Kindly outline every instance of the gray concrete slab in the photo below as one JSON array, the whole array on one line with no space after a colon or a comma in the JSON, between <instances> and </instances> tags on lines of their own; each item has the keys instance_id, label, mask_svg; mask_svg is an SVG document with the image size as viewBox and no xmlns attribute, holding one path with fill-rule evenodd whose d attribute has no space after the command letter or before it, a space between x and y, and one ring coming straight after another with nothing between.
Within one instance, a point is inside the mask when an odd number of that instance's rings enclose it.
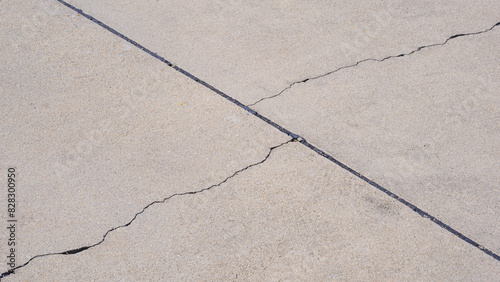
<instances>
[{"instance_id":1,"label":"gray concrete slab","mask_svg":"<svg viewBox=\"0 0 500 282\"><path fill-rule=\"evenodd\" d=\"M148 55L56 2L50 1L1 1L0 6L0 49L0 124L1 128L0 149L1 171L0 182L6 190L8 166L16 167L18 180L18 199L17 261L18 265L36 255L69 250L98 242L107 230L127 222L146 205L174 193L209 186L222 180L239 169L264 158L271 147L285 141L288 137ZM1 231L0 236L0 252L4 258L8 248L6 241L10 233ZM7 216L7 193L0 193L2 206L1 218L4 223ZM6 271L7 267L2 258L0 272Z\"/></svg>"},{"instance_id":2,"label":"gray concrete slab","mask_svg":"<svg viewBox=\"0 0 500 282\"><path fill-rule=\"evenodd\" d=\"M101 245L84 252L70 256L52 256L37 260L15 275L18 281L47 280L59 281L76 280L105 281L113 280L170 281L230 280L265 281L293 280L312 281L346 280L353 281L387 281L416 280L425 281L448 280L491 281L498 280L499 264L488 256L365 183L342 169L297 143L289 143L274 150L265 162L242 172L219 187L194 195L175 197L163 204L153 206L129 226L111 233Z\"/></svg>"},{"instance_id":3,"label":"gray concrete slab","mask_svg":"<svg viewBox=\"0 0 500 282\"><path fill-rule=\"evenodd\" d=\"M455 34L486 29L498 21L498 0L480 1L351 1L329 0L309 2L288 0L276 1L203 1L198 0L160 1L153 0L135 1L87 0L71 0L67 1L88 13L203 79L246 104L250 104L264 97L275 95L292 82L313 76L319 75L366 58L379 58L409 52L420 46L440 42Z\"/></svg>"},{"instance_id":4,"label":"gray concrete slab","mask_svg":"<svg viewBox=\"0 0 500 282\"><path fill-rule=\"evenodd\" d=\"M487 33L450 40L446 45L425 49L412 55L379 62L366 62L322 78L295 85L280 96L256 104L255 109L291 130L388 189L454 227L495 252L500 253L500 207L498 203L500 199L500 127L500 51L498 47L500 40L500 25Z\"/></svg>"},{"instance_id":5,"label":"gray concrete slab","mask_svg":"<svg viewBox=\"0 0 500 282\"><path fill-rule=\"evenodd\" d=\"M0 2L0 108L0 160L2 172L0 182L6 183L7 167L17 167L18 265L36 257L8 280L236 280L410 280L498 280L500 271L498 261L296 142L285 143L290 138L154 58L54 0ZM498 180L498 50L493 49L499 35L497 29L479 36L455 38L441 48L426 49L407 57L363 64L328 77L294 85L278 97L257 103L256 109L451 225L498 254L497 186ZM366 58L379 58L412 51L419 46L442 42L454 34L485 30L494 24L498 9L494 1L453 1L404 3L318 1L314 3L264 2L181 1L164 3L152 1L74 1L70 3L240 100L247 104L277 93L297 80L322 74ZM8 253L6 233L0 232L0 254ZM0 202L7 203L7 194L0 194ZM0 215L4 223L8 213Z\"/></svg>"}]
</instances>

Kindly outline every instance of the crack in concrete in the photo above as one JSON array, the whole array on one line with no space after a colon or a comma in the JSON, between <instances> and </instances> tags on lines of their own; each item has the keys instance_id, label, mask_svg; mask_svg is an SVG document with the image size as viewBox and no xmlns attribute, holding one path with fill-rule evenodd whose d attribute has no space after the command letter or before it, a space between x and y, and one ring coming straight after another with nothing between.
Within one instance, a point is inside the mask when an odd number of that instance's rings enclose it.
<instances>
[{"instance_id":1,"label":"crack in concrete","mask_svg":"<svg viewBox=\"0 0 500 282\"><path fill-rule=\"evenodd\" d=\"M174 65L161 56L155 53L133 40L118 32L114 29L79 9L62 0L57 1L124 40L128 42L196 82L202 85L258 118L268 124L292 138L292 139L280 145L271 148L268 154L264 160L246 167L236 172L220 183L198 191L172 195L159 202L163 203L172 197L190 194L196 194L213 188L219 186L240 172L258 164L265 162L273 150L290 142L299 142L321 156L334 163L350 173L403 204L424 218L428 219L449 232L497 260L500 261L500 256L469 238L433 216L414 205L344 164L325 152L308 142L302 137L292 132L276 123L247 106L185 70L179 67ZM25 266L34 259L41 257L53 255L69 255L78 253L101 244L109 233L117 229L130 225L135 218L156 202L153 202L138 213L134 217L129 223L111 229L106 232L101 241L93 245L71 250L65 252L40 255L34 257L24 264L15 268L15 270ZM409 55L422 49L438 45L443 45L453 38L487 32L491 30L500 23L500 21L489 29L475 33L459 34L450 37L444 43L424 46L407 54L402 54L395 56L391 56L380 60L374 59L366 59L368 60L383 61L392 57L399 57ZM307 79L301 82L295 82L280 92L280 94L291 87L295 84L305 82L311 79L316 79L340 70L336 70L320 76ZM11 270L0 274L0 280L4 277L12 274ZM342 68L352 67L362 62L361 61L352 66L347 66Z\"/></svg>"},{"instance_id":2,"label":"crack in concrete","mask_svg":"<svg viewBox=\"0 0 500 282\"><path fill-rule=\"evenodd\" d=\"M425 49L433 47L440 46L447 44L450 40L461 37L467 36L476 35L488 32L494 29L495 27L500 25L500 21L491 27L485 30L477 32L465 33L453 35L447 39L443 43L439 43L421 46L414 50L408 53L404 53L397 55L391 55L381 59L377 59L373 58L364 59L353 64L341 67L329 72L317 76L311 77L298 81L292 83L277 94L270 96L262 98L251 104L245 105L248 107L253 106L265 100L274 98L281 95L286 91L294 86L294 85L304 83L311 80L315 80L335 73L341 70L350 68L355 67L362 63L370 61L381 62L389 59L401 57L408 56Z\"/></svg>"},{"instance_id":3,"label":"crack in concrete","mask_svg":"<svg viewBox=\"0 0 500 282\"><path fill-rule=\"evenodd\" d=\"M114 227L110 229L104 234L102 239L98 242L94 244L66 251L54 253L49 253L35 256L30 259L25 263L7 271L1 274L0 275L0 280L5 277L15 273L15 271L28 265L32 261L36 259L48 256L61 255L71 255L79 253L102 244L110 233L122 228L128 227L130 225L136 220L138 216L144 213L147 209L156 204L163 204L167 201L175 197L180 196L193 195L205 192L214 188L218 187L237 175L242 172L253 167L261 164L265 162L270 156L274 150L291 142L299 142L300 140L293 138L289 140L276 146L270 148L268 153L265 158L258 162L249 165L235 172L231 175L227 177L222 181L218 183L205 188L199 190L173 194L161 200L154 201L149 204L143 208L140 212L136 213L133 217L128 223L118 226Z\"/></svg>"}]
</instances>

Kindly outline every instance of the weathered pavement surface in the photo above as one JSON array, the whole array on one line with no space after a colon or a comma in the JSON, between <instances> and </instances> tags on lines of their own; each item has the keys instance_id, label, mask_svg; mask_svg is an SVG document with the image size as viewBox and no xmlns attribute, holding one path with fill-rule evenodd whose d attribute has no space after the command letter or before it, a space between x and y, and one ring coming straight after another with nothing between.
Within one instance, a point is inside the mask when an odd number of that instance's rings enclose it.
<instances>
[{"instance_id":1,"label":"weathered pavement surface","mask_svg":"<svg viewBox=\"0 0 500 282\"><path fill-rule=\"evenodd\" d=\"M500 126L500 6L498 1L416 1L409 3L322 1L307 4L296 1L136 1L5 1L0 1L0 147L2 227L0 246L2 279L15 281L108 280L459 280L500 281ZM8 275L7 257L10 253L7 205L7 168L16 167L16 273Z\"/></svg>"}]
</instances>

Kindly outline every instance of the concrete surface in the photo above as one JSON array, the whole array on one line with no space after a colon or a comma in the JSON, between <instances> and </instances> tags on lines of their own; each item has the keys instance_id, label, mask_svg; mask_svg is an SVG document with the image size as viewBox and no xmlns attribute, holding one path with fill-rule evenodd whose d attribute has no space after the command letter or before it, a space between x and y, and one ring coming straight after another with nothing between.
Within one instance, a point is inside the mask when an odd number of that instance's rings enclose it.
<instances>
[{"instance_id":1,"label":"concrete surface","mask_svg":"<svg viewBox=\"0 0 500 282\"><path fill-rule=\"evenodd\" d=\"M189 0L163 1L151 0L135 1L131 0L123 1L118 6L114 0L69 0L72 4L160 54L246 104L252 103L263 97L274 95L294 81L321 74L366 58L381 58L391 55L409 52L419 46L443 41L453 34L471 32L487 28L499 21L498 0L473 1L468 0L452 1L356 1L326 0L310 2L288 0L270 1L223 1Z\"/></svg>"},{"instance_id":2,"label":"concrete surface","mask_svg":"<svg viewBox=\"0 0 500 282\"><path fill-rule=\"evenodd\" d=\"M175 193L200 189L221 181L235 171L264 158L271 147L290 139L259 120L251 117L228 102L146 54L123 43L120 39L57 3L52 3L53 15L42 19L39 23L40 33L23 34L18 25L7 26L19 18L31 19L36 13L37 5L32 2L2 3L2 34L6 34L1 53L2 59L0 106L2 110L2 170L6 171L8 165L17 167L19 178L19 226L19 263L39 254L65 251L98 242L107 230L127 222L147 204ZM22 44L26 47L11 53L13 44ZM7 173L2 173L2 183L6 182ZM2 240L2 254L7 253Z\"/></svg>"},{"instance_id":3,"label":"concrete surface","mask_svg":"<svg viewBox=\"0 0 500 282\"><path fill-rule=\"evenodd\" d=\"M17 265L24 265L4 279L13 281L128 280L500 280L499 201L499 49L500 25L488 31L500 18L497 1L419 1L414 3L361 1L351 4L335 1L298 2L148 1L68 1L73 5L223 91L306 140L465 235L460 238L332 162L324 158L273 127L55 0L17 1L0 1L0 183L7 183L7 168L13 166L18 170L17 211ZM445 43L407 56L367 62L303 83L293 83L322 75L369 58L378 59L411 52L420 46ZM0 232L0 255L8 254L8 231ZM7 193L0 193L1 206L7 207ZM446 40L456 34L485 32ZM7 211L0 214L3 224L7 224ZM2 261L1 274L9 267Z\"/></svg>"},{"instance_id":4,"label":"concrete surface","mask_svg":"<svg viewBox=\"0 0 500 282\"><path fill-rule=\"evenodd\" d=\"M35 262L17 275L19 280L77 280L108 281L127 276L127 280L160 281L188 280L193 281L226 281L235 280L258 281L298 280L307 281L352 280L410 280L414 279L430 281L443 279L489 281L498 280L498 263L471 248L461 240L391 199L386 197L370 186L294 141L275 149L263 164L251 168L221 186L197 195L173 198L164 204L154 206L128 227L109 235L103 244L86 252L72 256L52 256Z\"/></svg>"},{"instance_id":5,"label":"concrete surface","mask_svg":"<svg viewBox=\"0 0 500 282\"><path fill-rule=\"evenodd\" d=\"M500 25L489 32L473 36L457 38L442 46L425 49L412 55L379 62L367 62L322 78L295 85L284 93L272 99L264 100L254 106L256 110L308 140L388 189L467 234L473 239L496 251L500 251L500 192L500 92L500 48Z\"/></svg>"}]
</instances>

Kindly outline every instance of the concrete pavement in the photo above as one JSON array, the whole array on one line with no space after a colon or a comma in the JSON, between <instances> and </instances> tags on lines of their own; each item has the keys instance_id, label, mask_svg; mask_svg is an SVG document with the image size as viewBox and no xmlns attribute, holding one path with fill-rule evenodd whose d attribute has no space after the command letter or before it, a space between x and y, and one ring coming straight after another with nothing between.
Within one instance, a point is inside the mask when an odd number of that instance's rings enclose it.
<instances>
[{"instance_id":1,"label":"concrete pavement","mask_svg":"<svg viewBox=\"0 0 500 282\"><path fill-rule=\"evenodd\" d=\"M51 256L35 260L15 275L21 280L79 280L102 281L117 280L166 281L235 280L258 281L299 280L305 281L356 280L467 280L491 281L497 279L498 262L473 249L465 242L395 201L298 143L292 142L275 149L265 162L231 179L219 187L194 196L176 197L163 204L153 206L132 224L109 235L104 243L80 254L69 256Z\"/></svg>"},{"instance_id":2,"label":"concrete pavement","mask_svg":"<svg viewBox=\"0 0 500 282\"><path fill-rule=\"evenodd\" d=\"M68 1L71 5L108 26L108 30L57 1L0 1L0 82L2 183L7 183L7 168L14 167L18 170L16 244L16 273L6 276L6 280L330 280L500 280L498 200L500 115L498 85L500 76L498 44L500 11L495 1L469 2L372 3L365 1L354 4L324 2L301 4L293 1L228 3L220 1L184 1L180 2L128 1L118 5L111 1ZM0 232L0 253L9 255L8 232ZM191 74L209 83L208 88L194 79ZM0 199L7 208L7 192ZM131 40L148 49L141 51ZM5 262L0 272L10 269ZM7 224L7 211L1 217ZM172 65L160 61L164 56Z\"/></svg>"},{"instance_id":3,"label":"concrete pavement","mask_svg":"<svg viewBox=\"0 0 500 282\"><path fill-rule=\"evenodd\" d=\"M500 213L498 183L500 183L500 146L500 98L499 91L500 51L496 43L500 42L500 26L487 33L450 40L446 45L429 48L405 57L390 59L383 62L367 62L318 79L295 85L279 96L259 102L254 106L256 110L322 148L353 168L376 180L379 184L457 228L491 249L499 250L500 224L498 217Z\"/></svg>"}]
</instances>

